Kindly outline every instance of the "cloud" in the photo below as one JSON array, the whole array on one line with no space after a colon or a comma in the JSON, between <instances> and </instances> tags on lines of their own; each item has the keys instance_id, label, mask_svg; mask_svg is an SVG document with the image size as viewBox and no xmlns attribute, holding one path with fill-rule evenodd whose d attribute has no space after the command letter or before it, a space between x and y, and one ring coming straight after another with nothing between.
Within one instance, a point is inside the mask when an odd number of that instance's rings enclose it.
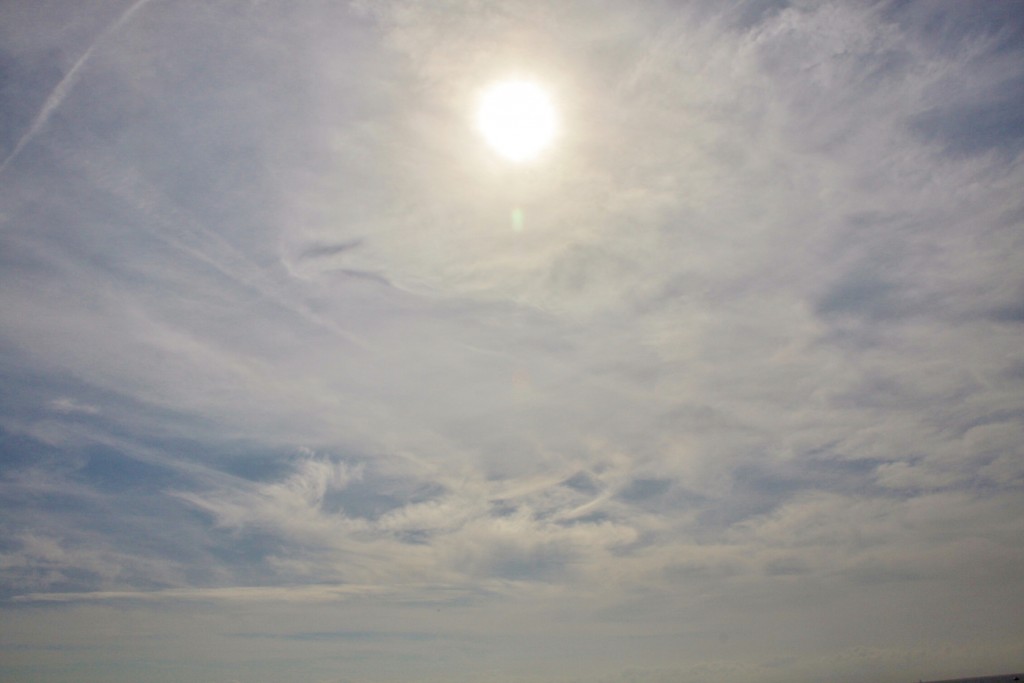
<instances>
[{"instance_id":1,"label":"cloud","mask_svg":"<svg viewBox=\"0 0 1024 683\"><path fill-rule=\"evenodd\" d=\"M1009 666L1019 579L1023 356L1019 348L1021 164L1017 93L1023 72L1017 18L997 4L628 4L608 2L283 3L267 0L185 8L173 3L88 3L89 20L41 6L0 12L4 64L15 84L0 93L11 145L3 163L0 358L0 618L49 634L58 615L117 663L130 643L147 662L159 652L121 626L121 610L198 662L175 679L331 680L481 679L698 680L729 675L768 681L814 680L837 670L854 681L910 679L950 642L941 662ZM566 126L543 163L513 169L496 159L472 129L472 108L481 87L510 73L531 74L549 88ZM112 665L91 663L86 680L111 680ZM196 643L189 616L217 625Z\"/></svg>"},{"instance_id":2,"label":"cloud","mask_svg":"<svg viewBox=\"0 0 1024 683\"><path fill-rule=\"evenodd\" d=\"M14 597L15 602L79 602L132 600L155 601L176 601L184 600L248 602L273 602L282 601L304 603L321 603L325 601L340 601L352 596L380 595L383 591L371 586L308 585L299 587L240 587L197 589L168 589L149 591L107 591L93 592L31 593Z\"/></svg>"},{"instance_id":3,"label":"cloud","mask_svg":"<svg viewBox=\"0 0 1024 683\"><path fill-rule=\"evenodd\" d=\"M81 403L72 398L64 397L51 400L48 407L58 412L67 414L78 413L88 415L98 415L101 411L97 406Z\"/></svg>"}]
</instances>

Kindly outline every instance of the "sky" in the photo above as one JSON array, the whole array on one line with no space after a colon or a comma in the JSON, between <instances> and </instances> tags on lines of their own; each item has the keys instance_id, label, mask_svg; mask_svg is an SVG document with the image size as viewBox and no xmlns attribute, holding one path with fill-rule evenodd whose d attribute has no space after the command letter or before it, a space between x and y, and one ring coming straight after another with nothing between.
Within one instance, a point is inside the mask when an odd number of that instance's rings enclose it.
<instances>
[{"instance_id":1,"label":"sky","mask_svg":"<svg viewBox=\"0 0 1024 683\"><path fill-rule=\"evenodd\" d=\"M612 683L910 681L1024 670L1024 3L530 0L0 0L0 682L357 683ZM547 91L559 118L555 141L532 161L511 163L486 145L473 120L481 91L508 78L531 80Z\"/></svg>"}]
</instances>

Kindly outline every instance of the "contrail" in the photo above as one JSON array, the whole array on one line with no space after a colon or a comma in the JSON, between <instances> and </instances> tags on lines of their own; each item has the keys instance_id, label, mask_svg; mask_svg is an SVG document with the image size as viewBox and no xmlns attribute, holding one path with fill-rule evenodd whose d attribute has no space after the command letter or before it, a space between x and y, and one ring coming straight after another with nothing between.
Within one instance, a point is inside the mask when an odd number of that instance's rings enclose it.
<instances>
[{"instance_id":1,"label":"contrail","mask_svg":"<svg viewBox=\"0 0 1024 683\"><path fill-rule=\"evenodd\" d=\"M32 122L27 131L23 134L14 147L0 165L0 175L4 172L9 164L48 121L53 112L61 103L76 82L78 73L82 67L88 60L95 49L110 35L122 27L140 9L152 0L138 0L122 13L119 18L103 31L83 53L53 90Z\"/></svg>"},{"instance_id":2,"label":"contrail","mask_svg":"<svg viewBox=\"0 0 1024 683\"><path fill-rule=\"evenodd\" d=\"M163 243L206 264L227 278L313 324L332 333L364 351L371 351L372 347L356 335L329 318L318 313L305 303L287 295L266 278L261 268L229 242L169 200L158 188L147 182L142 175L130 167L117 171L118 160L100 149L94 149L88 157L76 156L65 158L64 162L80 172L85 173L96 186L141 212L146 219L138 225Z\"/></svg>"}]
</instances>

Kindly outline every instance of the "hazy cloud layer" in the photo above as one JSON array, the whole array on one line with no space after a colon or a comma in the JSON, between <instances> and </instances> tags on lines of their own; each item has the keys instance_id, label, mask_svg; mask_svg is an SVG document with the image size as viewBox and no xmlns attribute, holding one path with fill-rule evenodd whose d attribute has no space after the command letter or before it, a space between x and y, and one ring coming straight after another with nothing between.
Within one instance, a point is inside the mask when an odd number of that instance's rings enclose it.
<instances>
[{"instance_id":1,"label":"hazy cloud layer","mask_svg":"<svg viewBox=\"0 0 1024 683\"><path fill-rule=\"evenodd\" d=\"M1024 13L1018 3L515 2L92 0L0 3L0 573L2 680L515 681L904 680L1019 669L1024 601L1024 224ZM490 81L523 73L549 87L563 121L557 142L535 165L510 166L496 158L473 131L474 98Z\"/></svg>"}]
</instances>

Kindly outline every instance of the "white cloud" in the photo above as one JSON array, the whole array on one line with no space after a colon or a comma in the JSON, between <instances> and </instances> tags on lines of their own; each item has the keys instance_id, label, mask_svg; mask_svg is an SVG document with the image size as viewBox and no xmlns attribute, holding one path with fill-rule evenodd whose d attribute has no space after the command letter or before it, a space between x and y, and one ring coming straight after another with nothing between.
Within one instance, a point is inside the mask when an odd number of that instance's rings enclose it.
<instances>
[{"instance_id":1,"label":"white cloud","mask_svg":"<svg viewBox=\"0 0 1024 683\"><path fill-rule=\"evenodd\" d=\"M54 411L67 414L76 413L91 415L96 415L100 413L100 408L94 405L79 402L72 398L66 397L61 397L51 401L48 405Z\"/></svg>"},{"instance_id":2,"label":"white cloud","mask_svg":"<svg viewBox=\"0 0 1024 683\"><path fill-rule=\"evenodd\" d=\"M443 630L446 644L366 638L350 661L371 662L353 680L481 678L502 671L521 680L592 675L635 681L739 675L764 681L820 678L828 669L893 681L923 661L917 653L960 640L967 649L942 661L1008 662L995 632L1020 633L1000 611L1018 592L1021 462L1020 237L1022 158L1013 87L1024 75L1019 49L977 11L942 5L935 23L896 5L693 4L404 2L227 3L196 11L161 2L132 6L113 32L58 17L48 5L21 14L0 10L12 127L3 157L0 370L3 374L0 588L28 611L34 602L144 602L196 612L205 601L251 605L260 615L312 613L326 631L386 632L407 620L420 636ZM557 98L565 133L542 164L511 170L494 159L473 133L471 104L480 87L513 69L534 73ZM303 662L305 680L334 677L323 640L276 635L273 655ZM516 659L515 650L535 653L534 669Z\"/></svg>"}]
</instances>

